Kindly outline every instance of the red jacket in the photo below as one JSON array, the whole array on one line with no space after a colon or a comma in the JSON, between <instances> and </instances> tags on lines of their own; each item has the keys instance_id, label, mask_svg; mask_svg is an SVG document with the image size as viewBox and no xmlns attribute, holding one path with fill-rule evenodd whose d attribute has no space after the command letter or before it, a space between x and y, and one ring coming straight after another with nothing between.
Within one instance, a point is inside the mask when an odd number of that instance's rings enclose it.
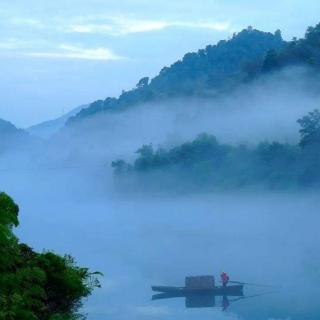
<instances>
[{"instance_id":1,"label":"red jacket","mask_svg":"<svg viewBox=\"0 0 320 320\"><path fill-rule=\"evenodd\" d=\"M223 272L221 275L221 278L223 283L227 283L229 280L229 275L228 277L227 273Z\"/></svg>"}]
</instances>

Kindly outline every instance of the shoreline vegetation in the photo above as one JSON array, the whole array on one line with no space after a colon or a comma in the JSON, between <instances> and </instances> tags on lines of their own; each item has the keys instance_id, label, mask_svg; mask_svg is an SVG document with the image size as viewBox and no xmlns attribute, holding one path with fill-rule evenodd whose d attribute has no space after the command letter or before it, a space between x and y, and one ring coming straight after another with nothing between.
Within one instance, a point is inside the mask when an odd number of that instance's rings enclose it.
<instances>
[{"instance_id":1,"label":"shoreline vegetation","mask_svg":"<svg viewBox=\"0 0 320 320\"><path fill-rule=\"evenodd\" d=\"M300 144L293 144L274 142L262 142L256 146L220 144L214 136L205 133L201 134L194 140L167 150L160 147L155 149L152 144L143 146L136 151L137 157L133 163L128 163L121 159L112 162L115 178L119 186L130 188L134 186L139 186L144 190L171 190L175 189L180 191L193 190L204 191L209 190L240 189L258 187L274 190L282 190L300 188L320 188L320 110L314 110L297 121L300 126Z\"/></svg>"},{"instance_id":2,"label":"shoreline vegetation","mask_svg":"<svg viewBox=\"0 0 320 320\"><path fill-rule=\"evenodd\" d=\"M94 289L100 287L98 276L102 274L95 272L90 272L89 269L77 266L73 257L69 255L61 256L49 251L45 251L41 253L36 252L26 244L20 242L13 232L13 228L19 225L18 215L19 213L19 207L8 195L2 192L0 195L0 320L68 320L85 319L85 317L78 312L82 305L81 301L92 293Z\"/></svg>"}]
</instances>

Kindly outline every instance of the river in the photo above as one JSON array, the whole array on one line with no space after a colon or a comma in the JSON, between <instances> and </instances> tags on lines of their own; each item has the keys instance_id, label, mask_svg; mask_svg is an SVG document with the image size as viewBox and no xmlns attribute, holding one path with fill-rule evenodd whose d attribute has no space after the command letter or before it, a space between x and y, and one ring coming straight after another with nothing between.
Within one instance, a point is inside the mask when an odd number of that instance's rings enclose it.
<instances>
[{"instance_id":1,"label":"river","mask_svg":"<svg viewBox=\"0 0 320 320\"><path fill-rule=\"evenodd\" d=\"M2 188L16 199L21 209L20 219L21 225L17 232L20 238L38 250L51 249L58 253L71 253L80 264L102 272L104 276L101 280L102 286L84 304L82 311L88 314L88 320L167 319L205 319L284 320L319 319L320 307L318 302L320 274L319 227L320 194L313 192L269 193L258 192L226 193L199 195L132 195L116 193L102 183L96 184L96 177L72 172L1 172ZM151 285L183 286L185 275L215 275L217 282L221 270L227 271L232 280L269 285L273 287L245 286L244 297L236 301L230 298L230 306L223 312L221 305L221 297L216 297L215 304L207 308L187 308L185 298L152 301Z\"/></svg>"}]
</instances>

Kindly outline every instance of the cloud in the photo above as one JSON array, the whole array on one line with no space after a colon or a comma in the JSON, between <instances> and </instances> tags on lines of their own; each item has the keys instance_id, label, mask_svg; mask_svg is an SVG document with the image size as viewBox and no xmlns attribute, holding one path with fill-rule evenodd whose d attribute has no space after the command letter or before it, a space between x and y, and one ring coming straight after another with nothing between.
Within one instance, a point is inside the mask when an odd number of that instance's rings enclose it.
<instances>
[{"instance_id":1,"label":"cloud","mask_svg":"<svg viewBox=\"0 0 320 320\"><path fill-rule=\"evenodd\" d=\"M15 49L19 49L21 46L21 41L20 41L17 39L12 39L2 40L1 38L0 43L0 49L11 50Z\"/></svg>"},{"instance_id":2,"label":"cloud","mask_svg":"<svg viewBox=\"0 0 320 320\"><path fill-rule=\"evenodd\" d=\"M19 26L23 26L23 27L27 26L35 28L37 28L41 29L45 27L45 25L40 21L36 19L32 18L13 18L11 21L12 24Z\"/></svg>"},{"instance_id":3,"label":"cloud","mask_svg":"<svg viewBox=\"0 0 320 320\"><path fill-rule=\"evenodd\" d=\"M231 27L229 22L193 22L187 23L183 22L179 23L180 22L176 23L176 26L186 27L193 28L198 28L209 29L217 31L226 31L230 30Z\"/></svg>"},{"instance_id":4,"label":"cloud","mask_svg":"<svg viewBox=\"0 0 320 320\"><path fill-rule=\"evenodd\" d=\"M206 29L218 31L226 31L230 30L230 22L217 22L195 21L188 22L176 20L172 21L166 20L156 20L134 19L121 16L115 17L106 17L104 21L89 23L84 22L73 24L66 29L70 32L83 33L94 33L107 34L115 36L155 31L161 30L172 27L190 28L199 29Z\"/></svg>"},{"instance_id":5,"label":"cloud","mask_svg":"<svg viewBox=\"0 0 320 320\"><path fill-rule=\"evenodd\" d=\"M29 56L42 58L61 59L75 59L88 60L109 61L114 61L124 59L124 57L117 55L111 50L107 48L98 48L92 49L82 48L74 46L68 45L60 45L56 51L38 52L30 52L23 54Z\"/></svg>"},{"instance_id":6,"label":"cloud","mask_svg":"<svg viewBox=\"0 0 320 320\"><path fill-rule=\"evenodd\" d=\"M218 31L230 31L230 23L226 21L210 21L200 20L196 21L188 20L178 20L138 18L131 15L101 15L76 16L67 18L59 17L54 17L50 18L45 21L32 17L19 17L9 18L7 22L14 26L21 28L32 28L40 30L54 31L60 33L70 32L73 33L80 33L105 34L115 36L122 36L134 33L140 33L156 31L174 27L200 29L206 29Z\"/></svg>"},{"instance_id":7,"label":"cloud","mask_svg":"<svg viewBox=\"0 0 320 320\"><path fill-rule=\"evenodd\" d=\"M110 25L93 25L87 24L89 25L74 25L69 28L70 31L78 33L110 33L113 31L113 27Z\"/></svg>"}]
</instances>

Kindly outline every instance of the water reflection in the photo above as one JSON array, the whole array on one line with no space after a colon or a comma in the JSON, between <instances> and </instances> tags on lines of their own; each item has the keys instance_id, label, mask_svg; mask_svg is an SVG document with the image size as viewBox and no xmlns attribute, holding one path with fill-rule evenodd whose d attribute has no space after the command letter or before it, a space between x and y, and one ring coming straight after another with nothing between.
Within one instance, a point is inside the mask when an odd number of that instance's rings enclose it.
<instances>
[{"instance_id":1,"label":"water reflection","mask_svg":"<svg viewBox=\"0 0 320 320\"><path fill-rule=\"evenodd\" d=\"M253 295L247 296L241 291L238 291L238 293L233 293L226 295L222 295L219 293L208 292L200 293L160 293L152 295L152 301L160 300L181 298L185 300L185 306L187 309L202 308L221 308L222 311L227 311L232 304L242 300L260 297L271 294L273 292L265 292Z\"/></svg>"}]
</instances>

